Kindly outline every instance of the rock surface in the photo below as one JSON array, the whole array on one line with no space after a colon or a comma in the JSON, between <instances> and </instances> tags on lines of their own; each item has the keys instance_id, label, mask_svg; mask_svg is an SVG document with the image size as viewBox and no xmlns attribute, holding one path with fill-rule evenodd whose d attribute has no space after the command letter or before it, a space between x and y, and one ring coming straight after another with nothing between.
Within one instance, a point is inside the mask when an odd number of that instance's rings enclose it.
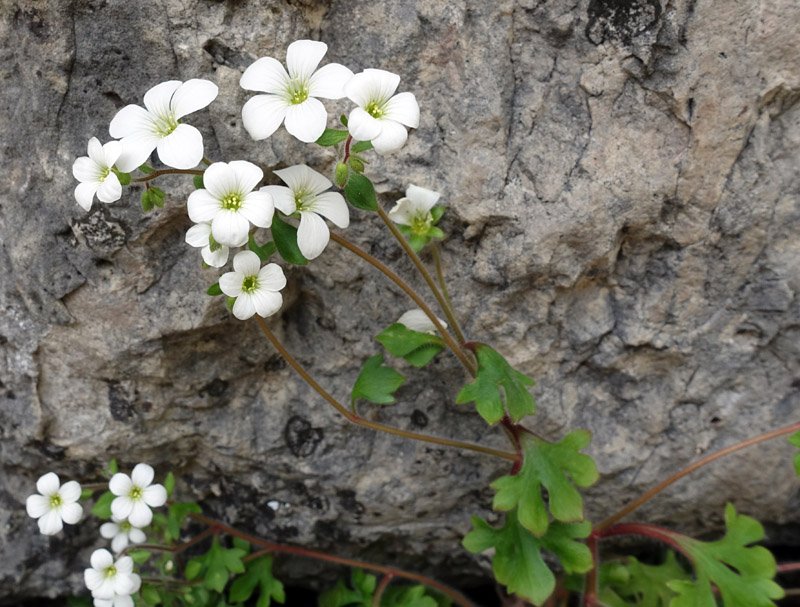
<instances>
[{"instance_id":1,"label":"rock surface","mask_svg":"<svg viewBox=\"0 0 800 607\"><path fill-rule=\"evenodd\" d=\"M412 443L348 426L280 361L251 322L237 322L203 290L217 278L183 242L189 179L167 180L168 208L144 216L136 192L85 213L73 202L71 165L93 135L107 141L107 124L116 111L162 80L202 77L220 84L218 101L190 119L205 133L207 155L214 159L250 159L268 171L299 162L330 170L333 155L307 148L281 131L265 142L252 142L241 127L239 75L256 57L283 57L289 41L311 37L329 43L328 61L393 70L421 102L422 122L402 151L368 165L385 205L392 204L410 182L442 191L448 206L444 255L452 292L469 336L491 343L537 380L539 411L528 423L554 439L575 426L590 428L603 480L591 493L591 513L599 518L698 455L797 419L800 412L800 176L796 151L800 142L800 6L793 0L698 2L694 0L344 1L79 0L5 1L0 19L2 164L0 216L0 600L78 592L95 533L86 526L53 540L37 535L22 506L39 474L53 469L63 476L92 479L111 456L173 470L213 513L265 536L406 566L457 581L481 569L458 545L471 513L487 509L491 494L485 487L504 467L486 458ZM286 305L270 325L328 389L345 400L363 358L379 351L372 337L410 306L401 293L333 244L314 265L290 269ZM782 441L729 459L676 486L641 513L649 520L693 531L717 529L727 500L771 525L775 542L798 542L800 494L789 464L789 448ZM399 405L369 414L396 426L503 446L503 436L452 400L464 377L454 358L444 357L401 389ZM348 236L411 277L411 267L374 218L355 211ZM294 562L286 566L289 577L320 571L318 566Z\"/></svg>"}]
</instances>

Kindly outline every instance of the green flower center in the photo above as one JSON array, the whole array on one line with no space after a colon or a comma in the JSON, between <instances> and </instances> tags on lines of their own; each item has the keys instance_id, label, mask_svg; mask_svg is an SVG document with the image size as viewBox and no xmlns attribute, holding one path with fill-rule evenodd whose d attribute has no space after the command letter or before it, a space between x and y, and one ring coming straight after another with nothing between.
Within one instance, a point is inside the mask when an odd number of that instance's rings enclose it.
<instances>
[{"instance_id":1,"label":"green flower center","mask_svg":"<svg viewBox=\"0 0 800 607\"><path fill-rule=\"evenodd\" d=\"M309 89L307 83L299 80L292 80L287 87L287 96L290 103L294 105L302 103L308 99L309 95Z\"/></svg>"},{"instance_id":2,"label":"green flower center","mask_svg":"<svg viewBox=\"0 0 800 607\"><path fill-rule=\"evenodd\" d=\"M172 133L177 127L179 123L178 120L171 115L163 115L154 121L154 129L156 134L162 137L165 137Z\"/></svg>"},{"instance_id":3,"label":"green flower center","mask_svg":"<svg viewBox=\"0 0 800 607\"><path fill-rule=\"evenodd\" d=\"M230 193L223 197L221 201L223 209L227 210L236 211L240 209L243 203L242 196L238 193Z\"/></svg>"},{"instance_id":4,"label":"green flower center","mask_svg":"<svg viewBox=\"0 0 800 607\"><path fill-rule=\"evenodd\" d=\"M131 490L129 494L129 498L133 500L140 500L143 496L143 489L137 486L134 486Z\"/></svg>"},{"instance_id":5,"label":"green flower center","mask_svg":"<svg viewBox=\"0 0 800 607\"><path fill-rule=\"evenodd\" d=\"M110 175L111 171L112 170L108 167L107 167L103 169L102 170L99 176L99 181L102 182Z\"/></svg>"},{"instance_id":6,"label":"green flower center","mask_svg":"<svg viewBox=\"0 0 800 607\"><path fill-rule=\"evenodd\" d=\"M106 578L112 578L116 576L117 572L117 568L113 565L110 566L104 569L103 574Z\"/></svg>"},{"instance_id":7,"label":"green flower center","mask_svg":"<svg viewBox=\"0 0 800 607\"><path fill-rule=\"evenodd\" d=\"M313 193L305 189L301 189L294 192L294 200L296 208L296 211L306 211L310 210L310 206L313 201L314 197Z\"/></svg>"},{"instance_id":8,"label":"green flower center","mask_svg":"<svg viewBox=\"0 0 800 607\"><path fill-rule=\"evenodd\" d=\"M242 284L242 291L249 294L257 290L258 286L258 277L254 275L245 277Z\"/></svg>"},{"instance_id":9,"label":"green flower center","mask_svg":"<svg viewBox=\"0 0 800 607\"><path fill-rule=\"evenodd\" d=\"M52 508L56 508L62 505L63 504L63 500L59 494L55 494L51 496L50 497L50 507Z\"/></svg>"},{"instance_id":10,"label":"green flower center","mask_svg":"<svg viewBox=\"0 0 800 607\"><path fill-rule=\"evenodd\" d=\"M410 228L413 233L417 235L426 235L430 229L433 219L430 213L416 216L412 221Z\"/></svg>"},{"instance_id":11,"label":"green flower center","mask_svg":"<svg viewBox=\"0 0 800 607\"><path fill-rule=\"evenodd\" d=\"M124 532L129 532L132 528L132 524L128 521L126 520L119 523L119 529Z\"/></svg>"},{"instance_id":12,"label":"green flower center","mask_svg":"<svg viewBox=\"0 0 800 607\"><path fill-rule=\"evenodd\" d=\"M378 101L370 101L364 109L368 113L374 118L379 119L386 113L382 102Z\"/></svg>"}]
</instances>

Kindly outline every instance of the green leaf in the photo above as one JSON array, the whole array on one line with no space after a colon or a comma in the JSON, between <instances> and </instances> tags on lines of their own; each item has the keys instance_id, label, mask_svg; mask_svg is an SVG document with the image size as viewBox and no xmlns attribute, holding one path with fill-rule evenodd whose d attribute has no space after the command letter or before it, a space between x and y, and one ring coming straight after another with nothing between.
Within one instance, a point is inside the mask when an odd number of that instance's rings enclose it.
<instances>
[{"instance_id":1,"label":"green leaf","mask_svg":"<svg viewBox=\"0 0 800 607\"><path fill-rule=\"evenodd\" d=\"M549 523L548 511L542 492L547 491L549 509L555 519L562 522L577 522L583 519L583 501L580 493L575 486L585 488L595 483L599 475L594 461L590 456L580 453L591 442L591 434L584 430L575 430L558 443L551 443L530 435L523 435L522 446L524 455L522 467L517 474L500 477L490 485L496 492L493 503L494 510L505 511L517 509L520 523L537 537L542 536L547 530Z\"/></svg>"},{"instance_id":2,"label":"green leaf","mask_svg":"<svg viewBox=\"0 0 800 607\"><path fill-rule=\"evenodd\" d=\"M306 265L308 261L302 254L297 244L297 228L282 220L277 213L273 217L271 229L272 234L277 250L283 259L292 264L299 265Z\"/></svg>"},{"instance_id":3,"label":"green leaf","mask_svg":"<svg viewBox=\"0 0 800 607\"><path fill-rule=\"evenodd\" d=\"M210 296L215 296L222 295L223 293L220 286L218 282L210 286L207 290L207 294Z\"/></svg>"},{"instance_id":4,"label":"green leaf","mask_svg":"<svg viewBox=\"0 0 800 607\"><path fill-rule=\"evenodd\" d=\"M382 597L381 603L381 607L438 607L438 603L436 599L426 594L427 588L421 585L407 587L399 586L391 586L386 589Z\"/></svg>"},{"instance_id":5,"label":"green leaf","mask_svg":"<svg viewBox=\"0 0 800 607\"><path fill-rule=\"evenodd\" d=\"M800 431L788 437L788 442L799 449L800 449ZM794 466L796 475L800 478L800 450L794 455Z\"/></svg>"},{"instance_id":6,"label":"green leaf","mask_svg":"<svg viewBox=\"0 0 800 607\"><path fill-rule=\"evenodd\" d=\"M444 205L438 205L433 207L430 211L432 218L434 224L437 224L445 212L446 208Z\"/></svg>"},{"instance_id":7,"label":"green leaf","mask_svg":"<svg viewBox=\"0 0 800 607\"><path fill-rule=\"evenodd\" d=\"M376 336L376 340L380 343L394 356L403 358L416 367L423 367L427 364L440 352L444 349L444 342L438 336L412 330L399 323L394 323Z\"/></svg>"},{"instance_id":8,"label":"green leaf","mask_svg":"<svg viewBox=\"0 0 800 607\"><path fill-rule=\"evenodd\" d=\"M189 561L186 565L184 573L187 580L192 580L198 577L204 568L204 562L199 558L194 558Z\"/></svg>"},{"instance_id":9,"label":"green leaf","mask_svg":"<svg viewBox=\"0 0 800 607\"><path fill-rule=\"evenodd\" d=\"M319 607L345 607L350 606L371 607L372 603L372 599L377 583L376 577L372 575L366 574L361 570L357 569L351 573L351 584L352 588L347 586L341 579L337 582L336 586L322 593L319 598Z\"/></svg>"},{"instance_id":10,"label":"green leaf","mask_svg":"<svg viewBox=\"0 0 800 607\"><path fill-rule=\"evenodd\" d=\"M225 300L226 306L229 311L232 311L236 298L228 296L226 296Z\"/></svg>"},{"instance_id":11,"label":"green leaf","mask_svg":"<svg viewBox=\"0 0 800 607\"><path fill-rule=\"evenodd\" d=\"M459 405L475 401L478 413L490 424L494 424L501 420L506 412L513 421L517 422L527 415L533 414L535 410L535 402L527 387L535 384L532 379L512 368L503 356L487 345L478 343L474 348L478 362L478 371L475 380L463 388L457 396L456 401Z\"/></svg>"},{"instance_id":12,"label":"green leaf","mask_svg":"<svg viewBox=\"0 0 800 607\"><path fill-rule=\"evenodd\" d=\"M128 554L136 564L142 564L148 561L152 554L150 551L144 550L132 550Z\"/></svg>"},{"instance_id":13,"label":"green leaf","mask_svg":"<svg viewBox=\"0 0 800 607\"><path fill-rule=\"evenodd\" d=\"M383 365L384 359L382 355L378 354L371 357L366 360L357 378L352 391L351 400L353 404L360 398L376 404L393 404L395 400L393 394L405 381L405 377L393 369Z\"/></svg>"},{"instance_id":14,"label":"green leaf","mask_svg":"<svg viewBox=\"0 0 800 607\"><path fill-rule=\"evenodd\" d=\"M154 586L148 585L143 585L140 590L140 595L145 604L150 606L154 606L162 603L161 597L158 591Z\"/></svg>"},{"instance_id":15,"label":"green leaf","mask_svg":"<svg viewBox=\"0 0 800 607\"><path fill-rule=\"evenodd\" d=\"M348 119L346 115L345 114L341 114L339 118L340 122L346 127L348 126Z\"/></svg>"},{"instance_id":16,"label":"green leaf","mask_svg":"<svg viewBox=\"0 0 800 607\"><path fill-rule=\"evenodd\" d=\"M128 173L124 173L115 168L112 167L112 171L117 177L119 181L121 186L126 186L130 185L131 181L131 175Z\"/></svg>"},{"instance_id":17,"label":"green leaf","mask_svg":"<svg viewBox=\"0 0 800 607\"><path fill-rule=\"evenodd\" d=\"M116 458L112 458L107 465L106 470L107 478L109 478L115 474L119 472L119 467Z\"/></svg>"},{"instance_id":18,"label":"green leaf","mask_svg":"<svg viewBox=\"0 0 800 607\"><path fill-rule=\"evenodd\" d=\"M111 519L111 502L117 497L109 491L105 491L95 502L91 509L91 513L96 517L100 519Z\"/></svg>"},{"instance_id":19,"label":"green leaf","mask_svg":"<svg viewBox=\"0 0 800 607\"><path fill-rule=\"evenodd\" d=\"M202 511L199 505L193 502L177 502L169 505L167 519L167 532L169 539L178 540L180 536L180 530L184 520L191 513L201 513Z\"/></svg>"},{"instance_id":20,"label":"green leaf","mask_svg":"<svg viewBox=\"0 0 800 607\"><path fill-rule=\"evenodd\" d=\"M193 184L196 190L197 189L204 189L204 184L203 175L195 175L193 178Z\"/></svg>"},{"instance_id":21,"label":"green leaf","mask_svg":"<svg viewBox=\"0 0 800 607\"><path fill-rule=\"evenodd\" d=\"M257 254L262 262L268 261L273 254L277 251L277 246L273 241L269 241L263 245L258 245L253 236L250 234L248 241L248 248Z\"/></svg>"},{"instance_id":22,"label":"green leaf","mask_svg":"<svg viewBox=\"0 0 800 607\"><path fill-rule=\"evenodd\" d=\"M151 211L154 207L162 208L164 205L165 193L159 188L152 186L148 186L143 191L141 197L141 204L144 211L147 212Z\"/></svg>"},{"instance_id":23,"label":"green leaf","mask_svg":"<svg viewBox=\"0 0 800 607\"><path fill-rule=\"evenodd\" d=\"M322 135L316 140L316 143L321 146L326 147L333 146L340 143L345 140L346 140L349 134L347 130L334 129L326 128Z\"/></svg>"},{"instance_id":24,"label":"green leaf","mask_svg":"<svg viewBox=\"0 0 800 607\"><path fill-rule=\"evenodd\" d=\"M89 498L93 495L95 490L91 489L83 488L81 491L80 500L84 500Z\"/></svg>"},{"instance_id":25,"label":"green leaf","mask_svg":"<svg viewBox=\"0 0 800 607\"><path fill-rule=\"evenodd\" d=\"M555 587L555 576L542 558L542 550L547 550L556 556L567 573L585 573L592 568L592 557L589 548L583 543L576 540L588 537L592 526L587 522L575 524L553 523L543 537L537 539L519 523L515 511L508 513L503 527L495 529L479 517L472 517L473 530L466 535L462 543L469 552L478 553L491 548L496 549L491 563L496 580L507 587L508 591L530 601L539 606L551 595Z\"/></svg>"},{"instance_id":26,"label":"green leaf","mask_svg":"<svg viewBox=\"0 0 800 607\"><path fill-rule=\"evenodd\" d=\"M603 563L600 568L599 581L601 602L612 607L668 607L675 594L668 586L669 582L689 579L689 575L678 562L674 552L668 551L664 562L658 565L643 564L633 557L628 557L624 563L614 562Z\"/></svg>"},{"instance_id":27,"label":"green leaf","mask_svg":"<svg viewBox=\"0 0 800 607\"><path fill-rule=\"evenodd\" d=\"M348 165L342 162L338 162L335 168L335 180L337 187L343 188L346 184L348 179L349 173L349 169Z\"/></svg>"},{"instance_id":28,"label":"green leaf","mask_svg":"<svg viewBox=\"0 0 800 607\"><path fill-rule=\"evenodd\" d=\"M138 168L139 171L145 174L149 174L153 172L154 172L155 169L149 165L145 163Z\"/></svg>"},{"instance_id":29,"label":"green leaf","mask_svg":"<svg viewBox=\"0 0 800 607\"><path fill-rule=\"evenodd\" d=\"M365 168L365 164L363 160L356 156L351 156L348 163L350 167L355 173L359 174L363 174Z\"/></svg>"},{"instance_id":30,"label":"green leaf","mask_svg":"<svg viewBox=\"0 0 800 607\"><path fill-rule=\"evenodd\" d=\"M348 181L344 188L344 195L347 201L353 206L360 209L370 211L376 211L378 207L377 197L372 183L367 177L355 172L350 174Z\"/></svg>"},{"instance_id":31,"label":"green leaf","mask_svg":"<svg viewBox=\"0 0 800 607\"><path fill-rule=\"evenodd\" d=\"M373 145L371 141L359 141L352 145L350 149L351 149L351 153L358 154L373 149Z\"/></svg>"},{"instance_id":32,"label":"green leaf","mask_svg":"<svg viewBox=\"0 0 800 607\"><path fill-rule=\"evenodd\" d=\"M242 550L246 553L249 553L251 548L250 543L245 540L238 537L233 537L233 546Z\"/></svg>"},{"instance_id":33,"label":"green leaf","mask_svg":"<svg viewBox=\"0 0 800 607\"><path fill-rule=\"evenodd\" d=\"M168 497L171 497L174 491L175 485L175 478L174 474L170 471L167 475L164 482L164 486Z\"/></svg>"},{"instance_id":34,"label":"green leaf","mask_svg":"<svg viewBox=\"0 0 800 607\"><path fill-rule=\"evenodd\" d=\"M761 546L749 546L765 538L761 523L750 517L737 514L733 504L727 504L725 511L726 533L722 539L712 542L704 542L677 534L673 537L693 563L696 578L692 581L681 580L669 582L668 587L679 595L670 601L670 607L712 607L716 605L712 583L718 590L724 607L775 607L773 600L784 597L783 589L773 581L777 570L775 559L767 549Z\"/></svg>"}]
</instances>

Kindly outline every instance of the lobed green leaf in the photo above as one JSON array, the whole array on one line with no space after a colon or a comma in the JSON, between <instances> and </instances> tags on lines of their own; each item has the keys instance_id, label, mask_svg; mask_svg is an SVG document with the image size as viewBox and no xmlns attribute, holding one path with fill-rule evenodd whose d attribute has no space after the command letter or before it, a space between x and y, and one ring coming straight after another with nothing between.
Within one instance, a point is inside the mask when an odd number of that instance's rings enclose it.
<instances>
[{"instance_id":1,"label":"lobed green leaf","mask_svg":"<svg viewBox=\"0 0 800 607\"><path fill-rule=\"evenodd\" d=\"M414 366L420 368L425 366L438 354L444 349L444 341L438 336L412 330L399 323L394 323L376 336L376 340L383 345L386 350L393 355L404 359Z\"/></svg>"},{"instance_id":2,"label":"lobed green leaf","mask_svg":"<svg viewBox=\"0 0 800 607\"><path fill-rule=\"evenodd\" d=\"M351 400L353 404L360 398L376 404L393 404L395 400L393 393L405 382L405 377L395 370L383 364L384 360L383 356L379 354L371 357L366 360L357 378L352 391Z\"/></svg>"},{"instance_id":3,"label":"lobed green leaf","mask_svg":"<svg viewBox=\"0 0 800 607\"><path fill-rule=\"evenodd\" d=\"M628 557L624 563L615 562L603 563L600 568L599 581L601 602L611 607L667 607L676 594L668 585L673 582L691 579L688 573L679 563L674 552L668 551L664 562L658 565L649 565L642 563L633 557Z\"/></svg>"},{"instance_id":4,"label":"lobed green leaf","mask_svg":"<svg viewBox=\"0 0 800 607\"><path fill-rule=\"evenodd\" d=\"M317 144L324 147L328 147L336 145L346 140L349 134L347 130L326 128L322 135L316 140Z\"/></svg>"},{"instance_id":5,"label":"lobed green leaf","mask_svg":"<svg viewBox=\"0 0 800 607\"><path fill-rule=\"evenodd\" d=\"M111 519L111 504L116 496L109 491L105 491L95 502L91 509L91 513L96 517L100 519Z\"/></svg>"}]
</instances>

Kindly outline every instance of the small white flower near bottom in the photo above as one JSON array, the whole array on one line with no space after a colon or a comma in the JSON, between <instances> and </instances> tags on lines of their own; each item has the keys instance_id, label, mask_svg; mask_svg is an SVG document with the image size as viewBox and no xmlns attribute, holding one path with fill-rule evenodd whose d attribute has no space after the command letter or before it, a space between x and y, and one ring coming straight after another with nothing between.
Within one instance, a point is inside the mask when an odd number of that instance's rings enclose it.
<instances>
[{"instance_id":1,"label":"small white flower near bottom","mask_svg":"<svg viewBox=\"0 0 800 607\"><path fill-rule=\"evenodd\" d=\"M38 525L41 533L45 535L55 535L63 529L63 523L74 524L80 520L83 510L78 502L81 494L81 486L75 481L69 481L61 485L59 478L55 473L50 472L39 478L36 485L39 493L29 496L26 501L26 509L29 516L38 519Z\"/></svg>"},{"instance_id":2,"label":"small white flower near bottom","mask_svg":"<svg viewBox=\"0 0 800 607\"><path fill-rule=\"evenodd\" d=\"M395 223L407 226L414 231L424 232L432 225L433 219L431 211L438 201L441 195L440 193L411 184L407 189L405 197L401 198L389 212L389 216Z\"/></svg>"},{"instance_id":3,"label":"small white flower near bottom","mask_svg":"<svg viewBox=\"0 0 800 607\"><path fill-rule=\"evenodd\" d=\"M137 591L141 582L139 576L133 573L133 559L128 556L121 557L115 561L111 553L103 548L94 551L91 557L91 568L84 569L84 582L95 599L102 599L114 601L117 596L128 596Z\"/></svg>"},{"instance_id":4,"label":"small white flower near bottom","mask_svg":"<svg viewBox=\"0 0 800 607\"><path fill-rule=\"evenodd\" d=\"M122 153L122 144L118 141L111 141L102 146L98 139L94 137L88 141L87 156L76 158L72 168L73 175L80 183L75 189L74 195L77 202L85 211L89 211L92 205L95 194L101 202L110 203L120 199L123 190L118 177L113 171L113 167Z\"/></svg>"},{"instance_id":5,"label":"small white flower near bottom","mask_svg":"<svg viewBox=\"0 0 800 607\"><path fill-rule=\"evenodd\" d=\"M405 312L396 322L413 331L424 333L435 334L437 331L435 326L429 317L421 309L415 309ZM447 324L443 319L436 318L444 328L447 328Z\"/></svg>"},{"instance_id":6,"label":"small white flower near bottom","mask_svg":"<svg viewBox=\"0 0 800 607\"><path fill-rule=\"evenodd\" d=\"M111 546L114 553L120 553L131 544L140 544L146 542L146 536L142 530L134 526L127 520L122 520L112 519L112 521L103 524L100 528L100 533L103 538L112 540Z\"/></svg>"},{"instance_id":7,"label":"small white flower near bottom","mask_svg":"<svg viewBox=\"0 0 800 607\"><path fill-rule=\"evenodd\" d=\"M197 224L188 230L185 236L185 242L191 246L197 248L201 248L201 255L205 263L209 266L218 268L223 266L227 263L230 250L228 246L217 243L213 238L211 231L211 222Z\"/></svg>"},{"instance_id":8,"label":"small white flower near bottom","mask_svg":"<svg viewBox=\"0 0 800 607\"><path fill-rule=\"evenodd\" d=\"M241 320L246 320L256 314L262 317L267 317L277 312L282 304L282 296L279 291L285 287L286 279L282 269L274 263L269 263L262 268L260 259L257 254L251 251L240 251L234 258L233 263L234 271L223 274L219 280L220 288L225 295L236 298L232 311L235 317Z\"/></svg>"},{"instance_id":9,"label":"small white flower near bottom","mask_svg":"<svg viewBox=\"0 0 800 607\"><path fill-rule=\"evenodd\" d=\"M116 594L110 599L106 599L94 598L93 603L94 607L134 607L134 602L132 596L128 595L120 595ZM132 594L138 591L141 585L141 580L139 576L135 574L131 574L137 581L136 587L133 591Z\"/></svg>"},{"instance_id":10,"label":"small white flower near bottom","mask_svg":"<svg viewBox=\"0 0 800 607\"><path fill-rule=\"evenodd\" d=\"M166 502L167 496L165 488L159 484L152 484L154 476L154 471L152 467L143 463L135 465L130 477L122 473L117 473L110 479L109 486L111 492L117 496L111 503L112 516L118 520L128 519L132 526L140 528L146 527L152 520L152 512L150 508L162 506Z\"/></svg>"}]
</instances>

